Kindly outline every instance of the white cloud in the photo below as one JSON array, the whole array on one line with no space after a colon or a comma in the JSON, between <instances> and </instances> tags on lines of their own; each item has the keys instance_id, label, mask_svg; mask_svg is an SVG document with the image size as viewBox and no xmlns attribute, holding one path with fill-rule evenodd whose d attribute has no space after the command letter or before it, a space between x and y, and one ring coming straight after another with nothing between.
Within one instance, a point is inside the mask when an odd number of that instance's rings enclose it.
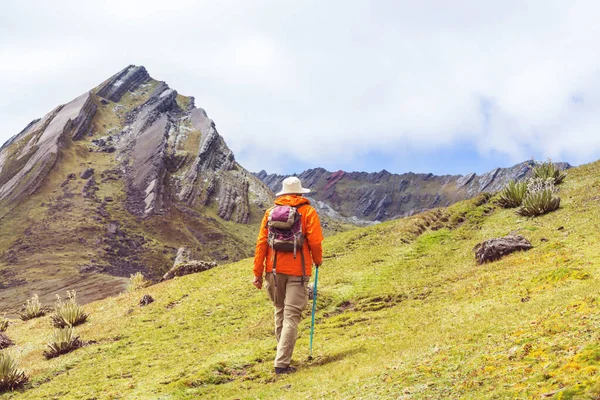
<instances>
[{"instance_id":1,"label":"white cloud","mask_svg":"<svg viewBox=\"0 0 600 400\"><path fill-rule=\"evenodd\" d=\"M481 2L335 1L322 2L238 1L211 2L181 1L131 1L73 2L16 2L0 11L0 141L20 131L29 121L94 86L129 63L144 64L155 78L164 80L183 94L196 96L196 105L205 108L241 163L252 169L278 170L288 156L312 166L334 158L347 162L368 152L409 153L448 148L460 143L471 142L481 155L502 154L509 161L518 161L536 154L579 163L600 157L600 135L595 134L600 124L600 54L594 50L600 38L596 17L600 7L595 1L566 2L530 1ZM291 154L282 154L281 138L296 138L298 146L288 147Z\"/></svg>"}]
</instances>

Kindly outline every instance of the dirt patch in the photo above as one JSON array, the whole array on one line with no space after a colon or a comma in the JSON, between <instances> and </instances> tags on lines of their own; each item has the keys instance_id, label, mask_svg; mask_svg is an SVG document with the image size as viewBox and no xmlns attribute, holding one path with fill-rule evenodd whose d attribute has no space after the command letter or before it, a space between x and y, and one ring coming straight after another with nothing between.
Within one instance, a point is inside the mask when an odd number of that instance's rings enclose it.
<instances>
[{"instance_id":1,"label":"dirt patch","mask_svg":"<svg viewBox=\"0 0 600 400\"><path fill-rule=\"evenodd\" d=\"M211 366L200 374L199 378L187 383L187 386L192 387L197 387L207 385L219 385L228 383L240 378L250 378L244 380L252 380L254 376L249 376L250 369L254 364L250 363L239 365L230 365L224 362L220 362Z\"/></svg>"},{"instance_id":2,"label":"dirt patch","mask_svg":"<svg viewBox=\"0 0 600 400\"><path fill-rule=\"evenodd\" d=\"M403 294L394 294L396 295L378 296L371 298L361 299L358 303L355 308L356 311L378 311L387 308L393 307L403 301L409 298L407 295Z\"/></svg>"},{"instance_id":3,"label":"dirt patch","mask_svg":"<svg viewBox=\"0 0 600 400\"><path fill-rule=\"evenodd\" d=\"M183 301L183 300L189 296L189 295L185 294L187 295L182 296L179 300L173 301L169 303L164 307L167 309L171 309L178 305L180 305Z\"/></svg>"},{"instance_id":4,"label":"dirt patch","mask_svg":"<svg viewBox=\"0 0 600 400\"><path fill-rule=\"evenodd\" d=\"M333 311L329 313L324 313L324 318L329 318L340 314L346 311L350 311L354 309L355 306L353 302L348 301L344 301Z\"/></svg>"}]
</instances>

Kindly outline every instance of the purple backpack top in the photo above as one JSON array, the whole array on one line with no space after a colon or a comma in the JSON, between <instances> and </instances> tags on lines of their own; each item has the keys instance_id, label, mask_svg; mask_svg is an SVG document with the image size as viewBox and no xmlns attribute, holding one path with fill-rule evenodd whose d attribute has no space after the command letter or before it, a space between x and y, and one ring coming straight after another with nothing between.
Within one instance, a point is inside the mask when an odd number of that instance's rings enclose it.
<instances>
[{"instance_id":1,"label":"purple backpack top","mask_svg":"<svg viewBox=\"0 0 600 400\"><path fill-rule=\"evenodd\" d=\"M293 252L295 258L298 248L301 252L304 240L304 236L302 232L301 215L296 207L281 205L277 205L269 211L267 224L268 230L268 245L276 251L289 252Z\"/></svg>"}]
</instances>

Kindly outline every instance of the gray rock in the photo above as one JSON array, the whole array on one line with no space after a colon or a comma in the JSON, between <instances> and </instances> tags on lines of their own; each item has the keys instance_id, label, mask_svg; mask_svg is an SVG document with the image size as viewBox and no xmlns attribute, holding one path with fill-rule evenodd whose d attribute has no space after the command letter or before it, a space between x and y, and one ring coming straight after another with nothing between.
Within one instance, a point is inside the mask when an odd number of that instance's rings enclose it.
<instances>
[{"instance_id":1,"label":"gray rock","mask_svg":"<svg viewBox=\"0 0 600 400\"><path fill-rule=\"evenodd\" d=\"M523 251L531 249L533 247L529 241L524 237L520 235L509 235L502 238L496 238L490 239L476 245L474 249L476 258L478 264L495 261L515 251Z\"/></svg>"},{"instance_id":2,"label":"gray rock","mask_svg":"<svg viewBox=\"0 0 600 400\"><path fill-rule=\"evenodd\" d=\"M162 281L173 279L174 277L187 275L191 274L205 271L213 268L217 266L217 262L212 262L195 260L191 260L176 265L163 276L161 280Z\"/></svg>"},{"instance_id":3,"label":"gray rock","mask_svg":"<svg viewBox=\"0 0 600 400\"><path fill-rule=\"evenodd\" d=\"M186 247L180 247L178 250L174 263L174 267L178 265L186 262L190 260L191 260L191 254L190 250Z\"/></svg>"},{"instance_id":4,"label":"gray rock","mask_svg":"<svg viewBox=\"0 0 600 400\"><path fill-rule=\"evenodd\" d=\"M144 306L148 305L154 302L155 301L153 297L147 294L143 296L139 303L141 307Z\"/></svg>"},{"instance_id":5,"label":"gray rock","mask_svg":"<svg viewBox=\"0 0 600 400\"><path fill-rule=\"evenodd\" d=\"M94 169L92 168L88 168L80 174L80 177L83 179L89 179L94 173Z\"/></svg>"},{"instance_id":6,"label":"gray rock","mask_svg":"<svg viewBox=\"0 0 600 400\"><path fill-rule=\"evenodd\" d=\"M95 193L98 189L94 176L91 176L86 182L82 189L82 193L83 197L88 198L93 198L96 196Z\"/></svg>"},{"instance_id":7,"label":"gray rock","mask_svg":"<svg viewBox=\"0 0 600 400\"><path fill-rule=\"evenodd\" d=\"M149 74L143 66L138 66L130 65L112 77L98 90L97 95L114 102L119 102L124 94L128 91L134 90L144 83L148 81L150 78Z\"/></svg>"}]
</instances>

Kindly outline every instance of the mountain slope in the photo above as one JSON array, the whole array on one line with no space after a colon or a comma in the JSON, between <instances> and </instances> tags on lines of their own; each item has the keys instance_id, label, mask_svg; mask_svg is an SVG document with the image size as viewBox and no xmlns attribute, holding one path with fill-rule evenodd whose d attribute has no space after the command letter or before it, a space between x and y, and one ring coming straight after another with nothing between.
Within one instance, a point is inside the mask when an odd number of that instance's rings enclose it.
<instances>
[{"instance_id":1,"label":"mountain slope","mask_svg":"<svg viewBox=\"0 0 600 400\"><path fill-rule=\"evenodd\" d=\"M325 261L319 277L319 306L315 336L314 361L308 363L309 318L302 321L294 359L300 371L290 376L275 377L271 372L275 344L272 335L272 310L264 292L252 288L250 259L153 286L132 295L122 295L87 305L92 320L77 329L84 339L95 343L48 362L41 355L51 329L47 318L12 324L6 333L18 343L12 351L33 380L23 393L7 394L3 398L199 398L397 398L416 399L449 398L531 398L592 399L600 395L598 334L600 317L597 289L600 278L599 231L600 211L600 161L570 170L561 188L561 209L533 220L520 217L511 210L498 209L487 195L410 217L344 233L325 239ZM476 265L472 247L483 240L514 232L522 233L535 247L489 264ZM157 300L146 307L138 307L139 299L147 292Z\"/></svg>"},{"instance_id":2,"label":"mountain slope","mask_svg":"<svg viewBox=\"0 0 600 400\"><path fill-rule=\"evenodd\" d=\"M240 259L252 254L257 226L267 205L273 200L268 188L236 162L233 154L204 110L195 107L193 97L183 97L165 83L152 79L144 67L129 66L94 89L30 124L0 149L0 281L0 308L8 309L17 307L35 291L47 301L65 287L80 289L85 302L121 292L129 274L139 271L156 280L170 268L180 245L190 247L197 258L219 261Z\"/></svg>"},{"instance_id":3,"label":"mountain slope","mask_svg":"<svg viewBox=\"0 0 600 400\"><path fill-rule=\"evenodd\" d=\"M313 196L347 217L354 217L361 220L384 221L414 214L431 208L447 206L461 200L473 197L482 192L497 192L511 179L519 180L531 175L532 160L507 168L497 168L485 174L451 175L438 176L431 174L418 174L414 173L392 174L385 170L376 173L336 171L330 172L322 168L311 169L298 174L304 185L314 190ZM267 174L264 170L256 174L274 193L280 190L281 183L287 176ZM562 169L570 168L569 163L556 163Z\"/></svg>"}]
</instances>

